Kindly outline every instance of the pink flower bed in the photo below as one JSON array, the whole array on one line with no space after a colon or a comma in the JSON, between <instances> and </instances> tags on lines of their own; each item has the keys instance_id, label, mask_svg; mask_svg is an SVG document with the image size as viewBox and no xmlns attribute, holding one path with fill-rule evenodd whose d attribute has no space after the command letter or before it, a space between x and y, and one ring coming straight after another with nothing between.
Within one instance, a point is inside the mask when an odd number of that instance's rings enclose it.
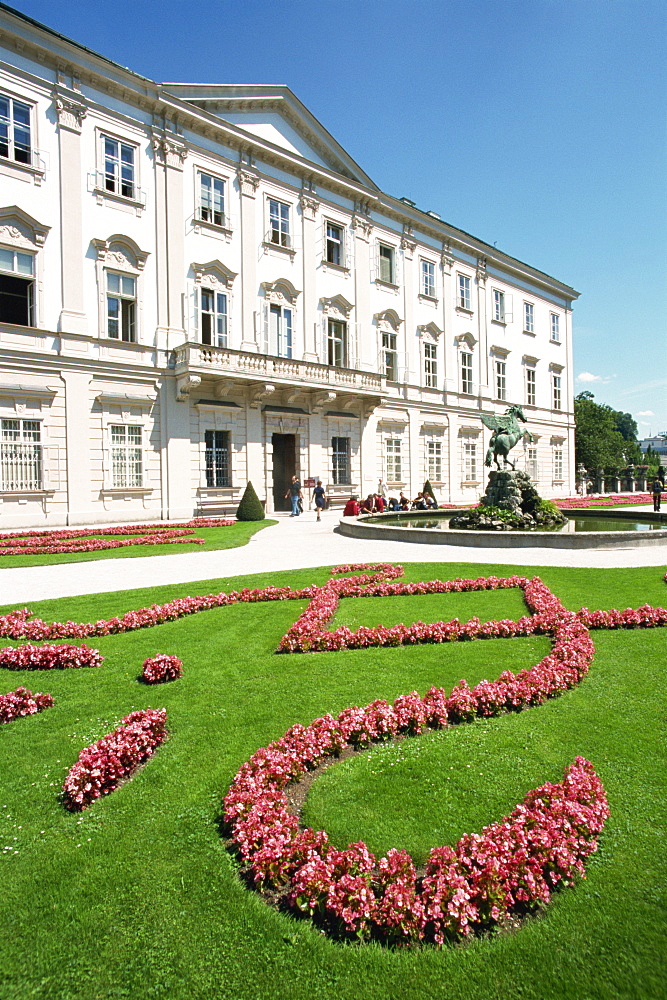
<instances>
[{"instance_id":1,"label":"pink flower bed","mask_svg":"<svg viewBox=\"0 0 667 1000\"><path fill-rule=\"evenodd\" d=\"M36 646L26 644L17 648L8 647L0 649L0 667L15 670L35 670L76 668L101 666L103 658L99 651L84 645L80 646L64 644Z\"/></svg>"},{"instance_id":2,"label":"pink flower bed","mask_svg":"<svg viewBox=\"0 0 667 1000\"><path fill-rule=\"evenodd\" d=\"M5 695L0 695L0 723L6 723L18 718L38 713L54 704L54 700L50 694L42 693L34 693L22 686Z\"/></svg>"},{"instance_id":3,"label":"pink flower bed","mask_svg":"<svg viewBox=\"0 0 667 1000\"><path fill-rule=\"evenodd\" d=\"M574 509L586 509L592 507L600 507L624 505L645 504L652 503L652 494L646 493L634 493L630 494L609 494L581 497L572 497L557 499L553 501L561 510Z\"/></svg>"},{"instance_id":4,"label":"pink flower bed","mask_svg":"<svg viewBox=\"0 0 667 1000\"><path fill-rule=\"evenodd\" d=\"M140 765L152 756L167 737L166 722L167 715L165 710L141 710L130 713L113 732L82 750L77 761L69 771L63 786L63 796L66 807L73 811L80 811L101 796L109 794L125 779L129 778Z\"/></svg>"},{"instance_id":5,"label":"pink flower bed","mask_svg":"<svg viewBox=\"0 0 667 1000\"><path fill-rule=\"evenodd\" d=\"M168 682L181 677L183 673L182 662L178 657L172 655L160 654L154 657L146 659L143 664L142 677L145 683L152 684L156 684Z\"/></svg>"},{"instance_id":6,"label":"pink flower bed","mask_svg":"<svg viewBox=\"0 0 667 1000\"><path fill-rule=\"evenodd\" d=\"M438 944L495 925L509 913L524 913L549 900L551 891L559 884L570 884L576 874L584 875L583 860L594 851L608 811L605 792L591 765L580 757L566 770L562 783L537 788L507 817L478 834L465 835L454 848L433 848L428 858L424 875L417 876L414 862L406 852L393 850L378 862L363 843L352 844L342 852L329 843L325 831L299 830L298 820L289 810L285 786L346 746L360 748L379 741L538 705L577 684L586 674L595 650L586 626L539 581L526 581L527 598L541 623L538 631L554 635L553 651L533 667L515 674L506 670L496 682L483 681L472 688L463 680L448 693L433 686L423 698L416 692L398 697L392 705L382 700L346 709L336 718L328 714L305 727L296 724L281 739L256 752L238 772L225 799L223 812L235 845L256 883L287 887L290 906L317 919L335 935L373 937L394 943L413 943L424 940Z\"/></svg>"},{"instance_id":7,"label":"pink flower bed","mask_svg":"<svg viewBox=\"0 0 667 1000\"><path fill-rule=\"evenodd\" d=\"M146 528L119 529L83 530L85 531L41 532L32 537L22 536L3 537L4 544L0 549L0 555L12 555L56 554L107 550L139 545L188 544L205 545L205 539L192 537L196 532L190 528L151 530L147 533ZM90 537L102 534L122 534L135 536L127 539Z\"/></svg>"}]
</instances>

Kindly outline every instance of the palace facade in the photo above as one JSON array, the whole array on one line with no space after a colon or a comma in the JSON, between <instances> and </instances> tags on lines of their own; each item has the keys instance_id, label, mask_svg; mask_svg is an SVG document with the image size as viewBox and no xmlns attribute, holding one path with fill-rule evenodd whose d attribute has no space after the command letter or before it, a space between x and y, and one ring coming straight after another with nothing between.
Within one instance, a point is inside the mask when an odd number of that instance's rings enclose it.
<instances>
[{"instance_id":1,"label":"palace facade","mask_svg":"<svg viewBox=\"0 0 667 1000\"><path fill-rule=\"evenodd\" d=\"M333 498L374 492L383 478L392 492L416 493L428 478L440 502L474 501L484 490L487 437L480 416L521 404L533 439L516 446L517 467L529 472L544 496L568 495L575 488L571 307L578 294L574 289L443 221L437 214L382 192L286 86L160 84L143 78L0 4L0 523L4 528L183 518L235 507L249 479L269 512L285 508L284 494L293 472L304 481L319 477Z\"/></svg>"}]
</instances>

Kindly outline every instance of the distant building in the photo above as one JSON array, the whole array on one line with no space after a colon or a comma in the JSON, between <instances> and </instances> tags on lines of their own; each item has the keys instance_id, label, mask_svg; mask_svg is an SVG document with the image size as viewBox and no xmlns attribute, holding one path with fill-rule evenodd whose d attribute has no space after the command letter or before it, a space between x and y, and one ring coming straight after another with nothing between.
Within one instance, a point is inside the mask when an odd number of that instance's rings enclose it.
<instances>
[{"instance_id":1,"label":"distant building","mask_svg":"<svg viewBox=\"0 0 667 1000\"><path fill-rule=\"evenodd\" d=\"M644 438L638 442L643 453L647 453L649 446L653 452L658 454L661 465L667 467L667 432L653 437Z\"/></svg>"},{"instance_id":2,"label":"distant building","mask_svg":"<svg viewBox=\"0 0 667 1000\"><path fill-rule=\"evenodd\" d=\"M440 501L474 501L484 489L487 436L479 412L502 413L510 403L522 403L534 441L515 448L519 468L527 470L547 497L574 491L572 288L401 199L383 193L286 86L155 84L2 5L0 9L0 418L0 506L3 527L185 517L235 506L250 479L269 512L286 507L284 496L291 475L320 478L334 498L374 491L382 477L392 493L416 494L428 478Z\"/></svg>"}]
</instances>

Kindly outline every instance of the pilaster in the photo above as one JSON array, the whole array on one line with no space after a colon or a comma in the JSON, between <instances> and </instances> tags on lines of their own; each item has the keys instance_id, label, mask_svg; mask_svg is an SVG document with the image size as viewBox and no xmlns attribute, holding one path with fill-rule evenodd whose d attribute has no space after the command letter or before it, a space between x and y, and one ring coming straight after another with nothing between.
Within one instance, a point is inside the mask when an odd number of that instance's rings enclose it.
<instances>
[{"instance_id":1,"label":"pilaster","mask_svg":"<svg viewBox=\"0 0 667 1000\"><path fill-rule=\"evenodd\" d=\"M87 104L81 92L59 85L52 94L58 127L60 174L61 283L62 299L59 327L60 332L75 333L89 333L88 320L84 312L83 231L81 185L81 136L82 124L87 112Z\"/></svg>"},{"instance_id":2,"label":"pilaster","mask_svg":"<svg viewBox=\"0 0 667 1000\"><path fill-rule=\"evenodd\" d=\"M165 341L162 345L168 351L185 340L182 300L184 288L184 255L185 245L184 234L183 165L188 153L186 145L178 134L160 128L153 128L152 144L155 158L156 182L156 242L158 285L158 335L162 334Z\"/></svg>"},{"instance_id":3,"label":"pilaster","mask_svg":"<svg viewBox=\"0 0 667 1000\"><path fill-rule=\"evenodd\" d=\"M65 385L65 419L68 524L86 523L86 518L92 505L91 493L90 436L90 409L89 388L92 376L84 372L64 371L61 376Z\"/></svg>"},{"instance_id":4,"label":"pilaster","mask_svg":"<svg viewBox=\"0 0 667 1000\"><path fill-rule=\"evenodd\" d=\"M304 360L318 362L319 358L317 347L316 257L316 227L320 204L312 188L308 187L303 189L300 199L302 222L302 237L303 251L302 255L303 271L303 314Z\"/></svg>"},{"instance_id":5,"label":"pilaster","mask_svg":"<svg viewBox=\"0 0 667 1000\"><path fill-rule=\"evenodd\" d=\"M240 350L258 352L257 333L255 327L255 315L257 299L257 239L256 194L260 179L258 174L251 164L243 163L238 166L237 175L241 205L241 216L242 282L242 340Z\"/></svg>"}]
</instances>

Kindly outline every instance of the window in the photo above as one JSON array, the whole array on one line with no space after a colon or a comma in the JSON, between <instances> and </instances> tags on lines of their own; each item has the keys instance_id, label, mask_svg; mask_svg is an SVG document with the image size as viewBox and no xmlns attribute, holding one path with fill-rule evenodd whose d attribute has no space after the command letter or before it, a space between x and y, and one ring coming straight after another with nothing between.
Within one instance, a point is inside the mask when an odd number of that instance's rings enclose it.
<instances>
[{"instance_id":1,"label":"window","mask_svg":"<svg viewBox=\"0 0 667 1000\"><path fill-rule=\"evenodd\" d=\"M199 194L198 217L201 221L207 222L222 227L226 225L225 214L225 182L220 178L201 172L199 172Z\"/></svg>"},{"instance_id":2,"label":"window","mask_svg":"<svg viewBox=\"0 0 667 1000\"><path fill-rule=\"evenodd\" d=\"M335 485L351 484L350 455L350 439L347 437L332 437L332 483Z\"/></svg>"},{"instance_id":3,"label":"window","mask_svg":"<svg viewBox=\"0 0 667 1000\"><path fill-rule=\"evenodd\" d=\"M427 441L427 478L431 483L436 482L442 482L442 443L439 441Z\"/></svg>"},{"instance_id":4,"label":"window","mask_svg":"<svg viewBox=\"0 0 667 1000\"><path fill-rule=\"evenodd\" d=\"M111 272L107 272L107 332L109 337L131 343L136 342L136 280L133 276Z\"/></svg>"},{"instance_id":5,"label":"window","mask_svg":"<svg viewBox=\"0 0 667 1000\"><path fill-rule=\"evenodd\" d=\"M202 287L200 291L201 313L201 342L205 345L214 346L223 348L227 346L228 318L228 300L226 294L215 290Z\"/></svg>"},{"instance_id":6,"label":"window","mask_svg":"<svg viewBox=\"0 0 667 1000\"><path fill-rule=\"evenodd\" d=\"M387 482L401 482L401 440L394 438L388 438L385 443L386 465L386 470L385 477Z\"/></svg>"},{"instance_id":7,"label":"window","mask_svg":"<svg viewBox=\"0 0 667 1000\"><path fill-rule=\"evenodd\" d=\"M428 343L424 343L424 368L425 386L433 388L437 388L438 383L437 376L437 345Z\"/></svg>"},{"instance_id":8,"label":"window","mask_svg":"<svg viewBox=\"0 0 667 1000\"><path fill-rule=\"evenodd\" d=\"M327 326L327 364L338 367L347 367L347 325L344 321L336 320L329 318Z\"/></svg>"},{"instance_id":9,"label":"window","mask_svg":"<svg viewBox=\"0 0 667 1000\"><path fill-rule=\"evenodd\" d=\"M560 342L560 315L551 312L550 317L550 337L552 342Z\"/></svg>"},{"instance_id":10,"label":"window","mask_svg":"<svg viewBox=\"0 0 667 1000\"><path fill-rule=\"evenodd\" d=\"M113 138L103 136L104 164L104 190L131 199L135 198L135 151L136 147Z\"/></svg>"},{"instance_id":11,"label":"window","mask_svg":"<svg viewBox=\"0 0 667 1000\"><path fill-rule=\"evenodd\" d=\"M505 296L503 292L495 289L493 291L493 320L497 322L504 323L505 321Z\"/></svg>"},{"instance_id":12,"label":"window","mask_svg":"<svg viewBox=\"0 0 667 1000\"><path fill-rule=\"evenodd\" d=\"M21 163L30 164L32 159L31 140L31 110L30 106L8 96L0 95L0 156Z\"/></svg>"},{"instance_id":13,"label":"window","mask_svg":"<svg viewBox=\"0 0 667 1000\"><path fill-rule=\"evenodd\" d=\"M538 480L538 469L537 448L528 448L526 455L526 472L534 482Z\"/></svg>"},{"instance_id":14,"label":"window","mask_svg":"<svg viewBox=\"0 0 667 1000\"><path fill-rule=\"evenodd\" d=\"M477 481L477 445L473 442L464 442L464 470L465 480L469 482L473 482Z\"/></svg>"},{"instance_id":15,"label":"window","mask_svg":"<svg viewBox=\"0 0 667 1000\"><path fill-rule=\"evenodd\" d=\"M506 400L506 362L503 360L496 360L495 363L496 398L502 400Z\"/></svg>"},{"instance_id":16,"label":"window","mask_svg":"<svg viewBox=\"0 0 667 1000\"><path fill-rule=\"evenodd\" d=\"M3 419L1 423L2 437L0 444L0 489L8 491L35 490L42 490L42 460L41 427L39 420Z\"/></svg>"},{"instance_id":17,"label":"window","mask_svg":"<svg viewBox=\"0 0 667 1000\"><path fill-rule=\"evenodd\" d=\"M382 331L381 369L389 381L398 381L398 371L397 338L397 334L387 331Z\"/></svg>"},{"instance_id":18,"label":"window","mask_svg":"<svg viewBox=\"0 0 667 1000\"><path fill-rule=\"evenodd\" d=\"M421 260L421 294L428 297L435 298L436 293L435 284L435 264L429 261Z\"/></svg>"},{"instance_id":19,"label":"window","mask_svg":"<svg viewBox=\"0 0 667 1000\"><path fill-rule=\"evenodd\" d=\"M529 333L534 333L534 304L526 302L524 304L524 332Z\"/></svg>"},{"instance_id":20,"label":"window","mask_svg":"<svg viewBox=\"0 0 667 1000\"><path fill-rule=\"evenodd\" d=\"M553 450L553 460L554 480L559 481L563 481L563 448L557 445Z\"/></svg>"},{"instance_id":21,"label":"window","mask_svg":"<svg viewBox=\"0 0 667 1000\"><path fill-rule=\"evenodd\" d=\"M279 201L275 199L269 198L269 232L266 241L275 245L287 248L291 248L290 223L290 209L288 204Z\"/></svg>"},{"instance_id":22,"label":"window","mask_svg":"<svg viewBox=\"0 0 667 1000\"><path fill-rule=\"evenodd\" d=\"M270 330L270 342L271 352L280 357L292 358L292 309L285 306L271 305L269 318Z\"/></svg>"},{"instance_id":23,"label":"window","mask_svg":"<svg viewBox=\"0 0 667 1000\"><path fill-rule=\"evenodd\" d=\"M526 376L526 401L527 405L536 405L536 369L528 366L525 370Z\"/></svg>"},{"instance_id":24,"label":"window","mask_svg":"<svg viewBox=\"0 0 667 1000\"><path fill-rule=\"evenodd\" d=\"M558 374L552 374L552 406L554 411L560 411L562 407L561 380L561 376Z\"/></svg>"},{"instance_id":25,"label":"window","mask_svg":"<svg viewBox=\"0 0 667 1000\"><path fill-rule=\"evenodd\" d=\"M383 244L379 244L378 252L379 256L379 272L378 276L381 281L392 284L395 284L395 252L394 248Z\"/></svg>"},{"instance_id":26,"label":"window","mask_svg":"<svg viewBox=\"0 0 667 1000\"><path fill-rule=\"evenodd\" d=\"M469 276L458 274L458 300L457 304L459 309L460 308L471 312L471 280Z\"/></svg>"},{"instance_id":27,"label":"window","mask_svg":"<svg viewBox=\"0 0 667 1000\"><path fill-rule=\"evenodd\" d=\"M461 352L461 389L462 393L469 394L473 394L473 357L471 353L465 352Z\"/></svg>"},{"instance_id":28,"label":"window","mask_svg":"<svg viewBox=\"0 0 667 1000\"><path fill-rule=\"evenodd\" d=\"M35 260L34 255L6 248L0 248L0 322L33 327L35 323L34 310L34 270Z\"/></svg>"},{"instance_id":29,"label":"window","mask_svg":"<svg viewBox=\"0 0 667 1000\"><path fill-rule=\"evenodd\" d=\"M339 266L344 266L345 262L344 251L344 232L343 227L337 224L326 221L326 262Z\"/></svg>"},{"instance_id":30,"label":"window","mask_svg":"<svg viewBox=\"0 0 667 1000\"><path fill-rule=\"evenodd\" d=\"M227 487L231 485L230 478L230 461L229 432L220 430L205 430L205 470L207 487Z\"/></svg>"},{"instance_id":31,"label":"window","mask_svg":"<svg viewBox=\"0 0 667 1000\"><path fill-rule=\"evenodd\" d=\"M142 427L138 425L110 425L111 440L112 488L137 488L143 485Z\"/></svg>"}]
</instances>

